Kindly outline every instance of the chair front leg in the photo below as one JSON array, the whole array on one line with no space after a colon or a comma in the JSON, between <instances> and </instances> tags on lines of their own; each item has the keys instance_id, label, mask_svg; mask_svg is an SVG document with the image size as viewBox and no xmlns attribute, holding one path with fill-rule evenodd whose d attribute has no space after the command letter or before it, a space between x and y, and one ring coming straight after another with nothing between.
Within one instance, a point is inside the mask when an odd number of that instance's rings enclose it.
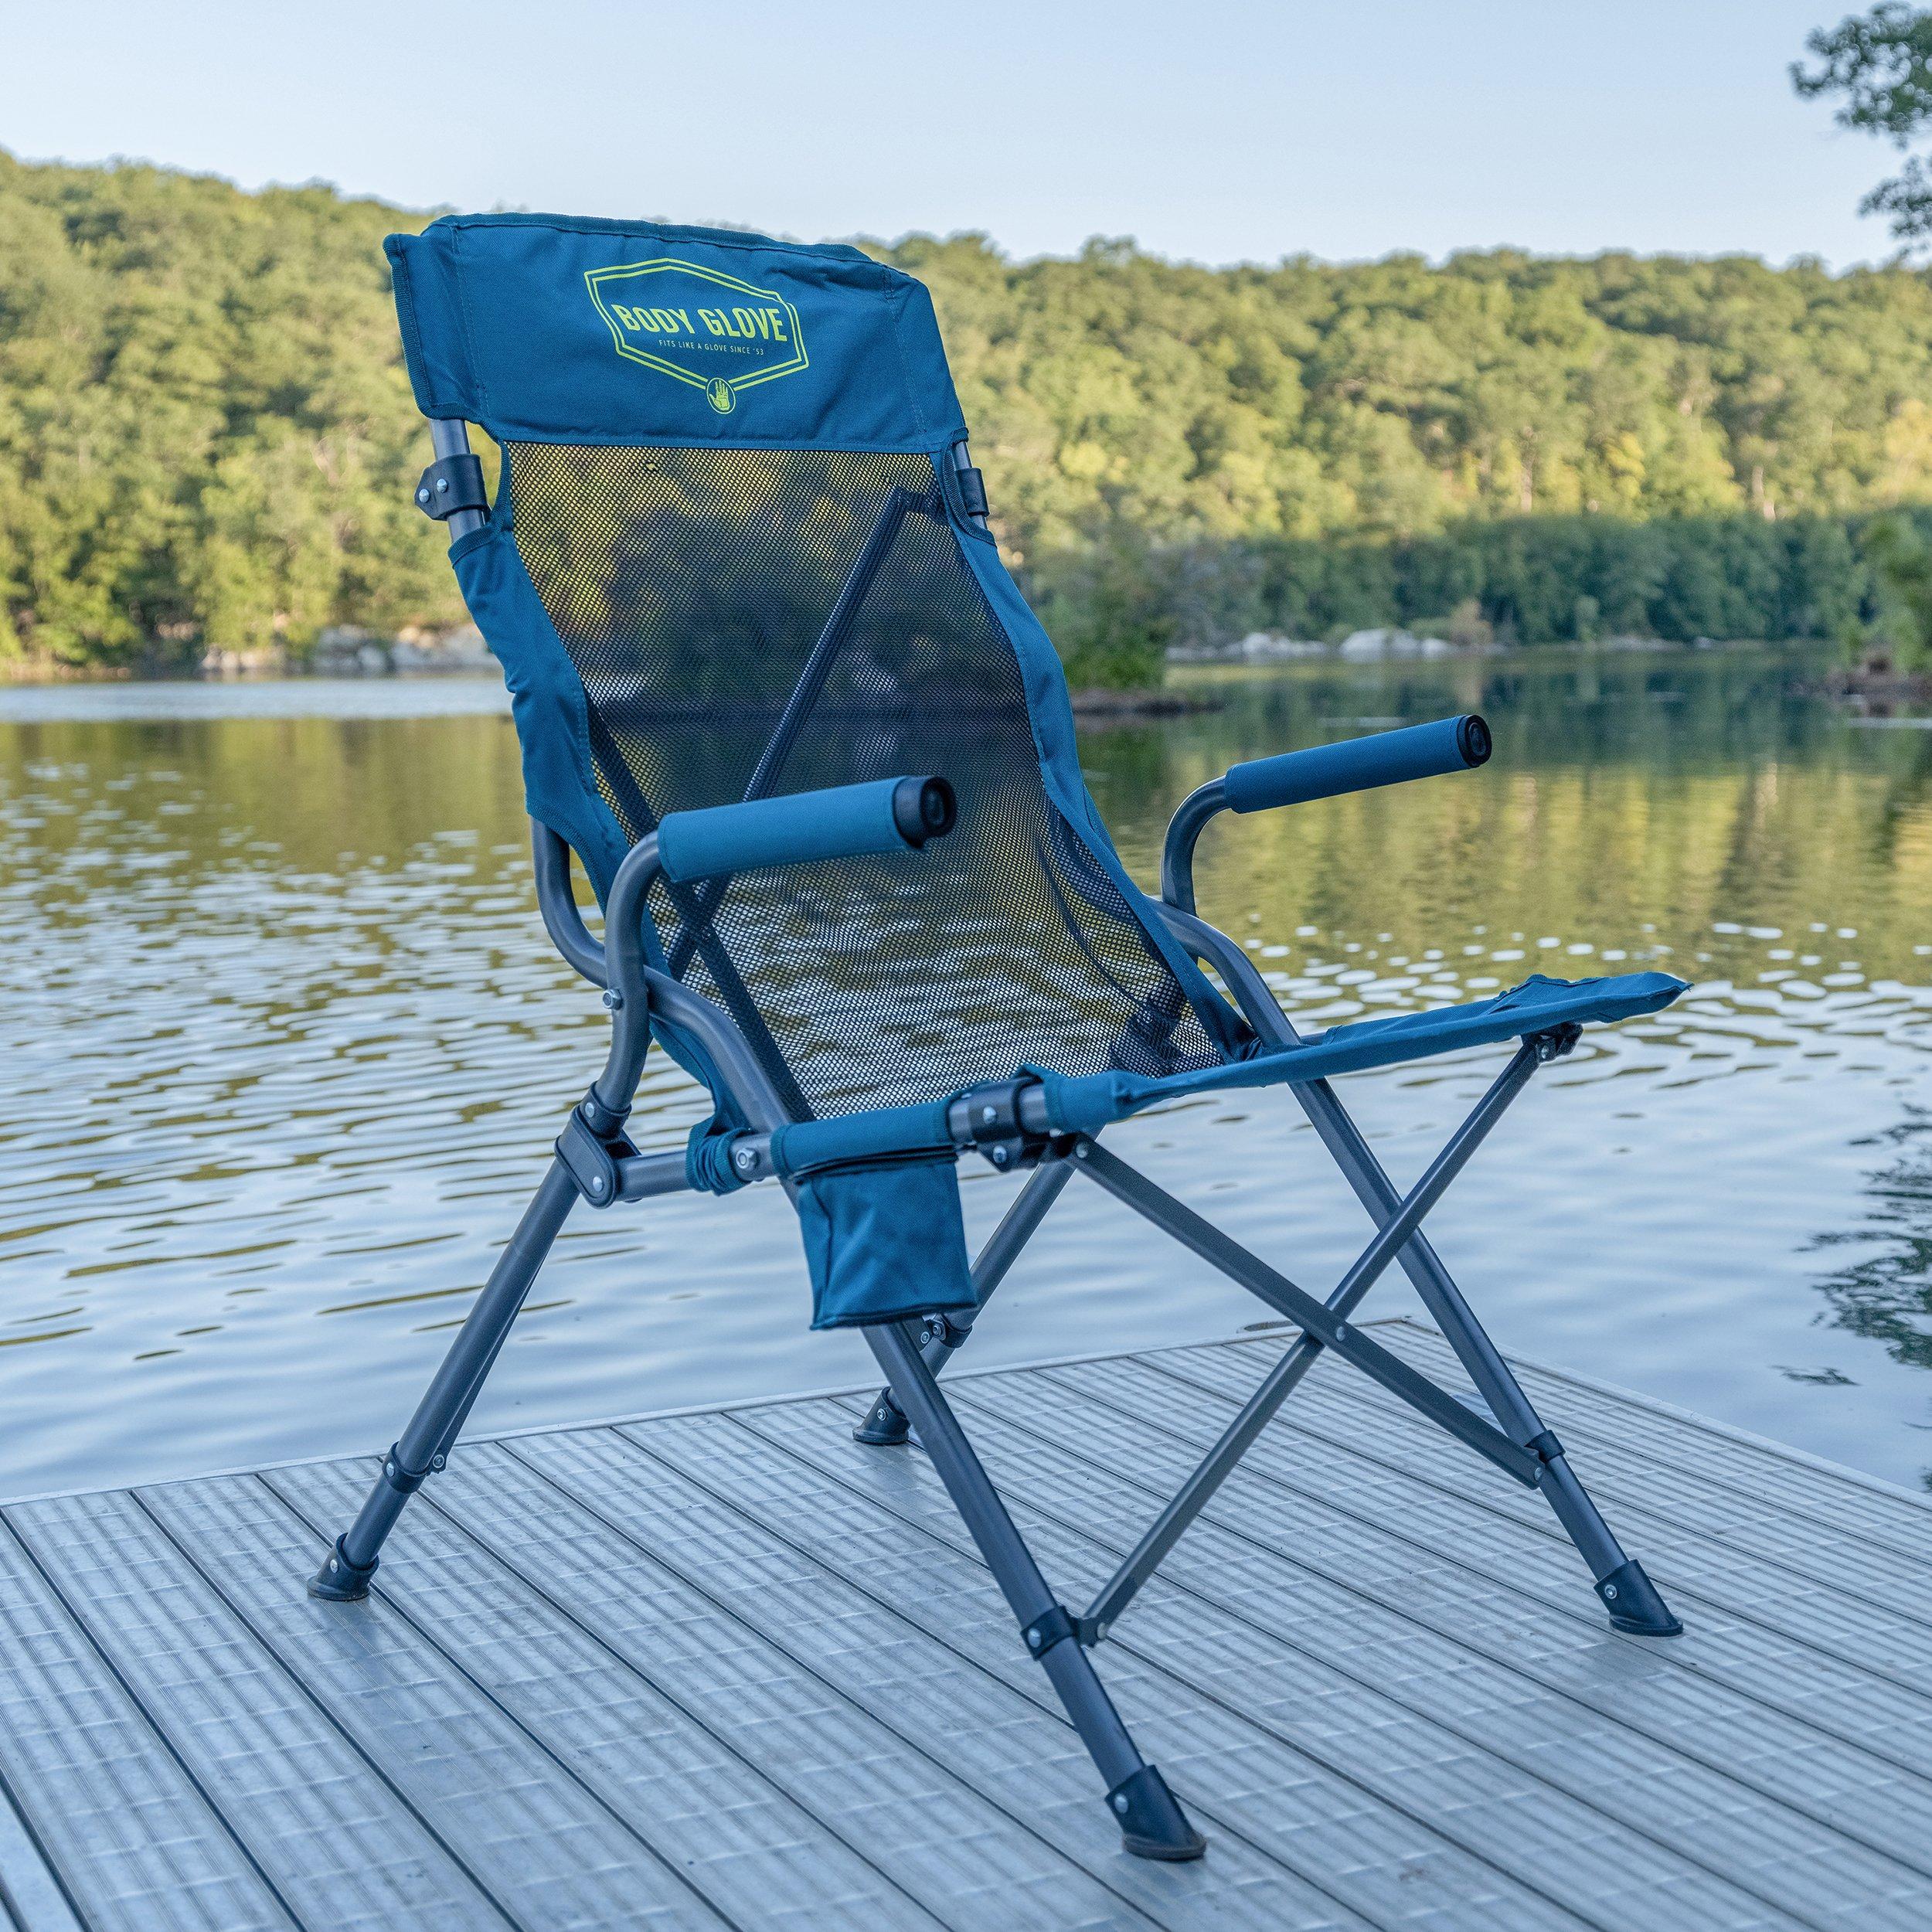
<instances>
[{"instance_id":1,"label":"chair front leg","mask_svg":"<svg viewBox=\"0 0 1932 1932\"><path fill-rule=\"evenodd\" d=\"M1502 1431L1519 1444L1539 1448L1545 1467L1539 1488L1591 1573L1594 1589L1615 1628L1628 1634L1674 1637L1683 1628L1637 1560L1628 1556L1568 1461L1558 1441L1483 1328L1426 1236L1418 1231L1406 1242L1397 1259ZM1323 1080L1291 1089L1348 1182L1379 1229L1386 1226L1400 1204L1398 1192L1331 1085Z\"/></svg>"},{"instance_id":2,"label":"chair front leg","mask_svg":"<svg viewBox=\"0 0 1932 1932\"><path fill-rule=\"evenodd\" d=\"M1156 1768L1143 1760L1093 1667L1069 1611L1056 1600L908 1332L899 1325L879 1325L864 1331L899 1405L917 1430L923 1446L1017 1620L1029 1651L1040 1662L1107 1787L1108 1808L1129 1853L1168 1862L1199 1858L1206 1846Z\"/></svg>"},{"instance_id":3,"label":"chair front leg","mask_svg":"<svg viewBox=\"0 0 1932 1932\"><path fill-rule=\"evenodd\" d=\"M560 1158L553 1164L402 1435L385 1456L383 1469L354 1522L338 1539L308 1587L310 1594L328 1601L349 1602L366 1598L384 1542L409 1498L430 1474L441 1469L544 1260L579 1196L578 1185Z\"/></svg>"}]
</instances>

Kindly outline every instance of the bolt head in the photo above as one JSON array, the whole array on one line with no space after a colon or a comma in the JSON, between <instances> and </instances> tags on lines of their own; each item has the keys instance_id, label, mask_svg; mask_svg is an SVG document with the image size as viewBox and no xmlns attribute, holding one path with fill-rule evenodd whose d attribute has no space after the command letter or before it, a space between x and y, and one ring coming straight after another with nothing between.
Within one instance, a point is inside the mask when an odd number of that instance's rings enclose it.
<instances>
[{"instance_id":1,"label":"bolt head","mask_svg":"<svg viewBox=\"0 0 1932 1932\"><path fill-rule=\"evenodd\" d=\"M1003 1147L996 1147L992 1151L992 1158L995 1165L1002 1167L1008 1164L1009 1155L1007 1149Z\"/></svg>"}]
</instances>

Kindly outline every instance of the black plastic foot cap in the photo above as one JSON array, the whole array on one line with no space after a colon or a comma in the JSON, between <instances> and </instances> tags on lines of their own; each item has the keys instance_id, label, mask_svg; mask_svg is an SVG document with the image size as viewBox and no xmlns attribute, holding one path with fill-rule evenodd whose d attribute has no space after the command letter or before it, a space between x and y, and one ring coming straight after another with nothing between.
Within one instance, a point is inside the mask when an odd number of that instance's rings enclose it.
<instances>
[{"instance_id":1,"label":"black plastic foot cap","mask_svg":"<svg viewBox=\"0 0 1932 1932\"><path fill-rule=\"evenodd\" d=\"M892 1446L906 1443L910 1433L909 1422L888 1393L883 1391L864 1419L853 1428L853 1439L860 1444L878 1446Z\"/></svg>"},{"instance_id":2,"label":"black plastic foot cap","mask_svg":"<svg viewBox=\"0 0 1932 1932\"><path fill-rule=\"evenodd\" d=\"M1187 1862L1202 1857L1207 1842L1191 1825L1157 1769L1147 1764L1108 1794L1109 1805L1121 1830L1124 1849L1134 1856L1166 1862Z\"/></svg>"},{"instance_id":3,"label":"black plastic foot cap","mask_svg":"<svg viewBox=\"0 0 1932 1932\"><path fill-rule=\"evenodd\" d=\"M354 1564L346 1554L342 1538L338 1536L324 1564L307 1586L310 1597L332 1602L352 1602L365 1600L380 1559L373 1559L366 1565Z\"/></svg>"},{"instance_id":4,"label":"black plastic foot cap","mask_svg":"<svg viewBox=\"0 0 1932 1932\"><path fill-rule=\"evenodd\" d=\"M1682 1634L1683 1624L1669 1610L1638 1563L1631 1560L1596 1584L1597 1591L1608 1612L1614 1628L1630 1634L1665 1637Z\"/></svg>"}]
</instances>

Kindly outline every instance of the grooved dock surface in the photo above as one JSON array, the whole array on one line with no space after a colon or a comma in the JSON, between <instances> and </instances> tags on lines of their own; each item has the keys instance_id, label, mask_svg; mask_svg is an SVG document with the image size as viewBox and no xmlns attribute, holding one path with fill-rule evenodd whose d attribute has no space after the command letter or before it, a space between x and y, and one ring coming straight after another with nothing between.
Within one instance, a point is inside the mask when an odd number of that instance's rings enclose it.
<instances>
[{"instance_id":1,"label":"grooved dock surface","mask_svg":"<svg viewBox=\"0 0 1932 1932\"><path fill-rule=\"evenodd\" d=\"M1333 1360L1321 1362L1096 1655L1126 1719L1212 1842L1204 1862L1163 1867L1124 1855L1092 1770L921 1454L852 1444L862 1393L477 1441L411 1503L366 1604L320 1605L303 1587L375 1473L371 1458L12 1505L0 1534L0 1925L38 1932L624 1927L784 1932L1192 1932L1412 1927L1430 1932L1932 1927L1932 1502L1572 1377L1526 1367L1522 1378L1615 1529L1689 1627L1674 1642L1614 1634L1545 1505ZM959 1413L1056 1590L1078 1610L1278 1355L1282 1335L947 1379ZM1408 1324L1380 1324L1379 1337L1452 1389L1468 1385L1442 1340Z\"/></svg>"}]
</instances>

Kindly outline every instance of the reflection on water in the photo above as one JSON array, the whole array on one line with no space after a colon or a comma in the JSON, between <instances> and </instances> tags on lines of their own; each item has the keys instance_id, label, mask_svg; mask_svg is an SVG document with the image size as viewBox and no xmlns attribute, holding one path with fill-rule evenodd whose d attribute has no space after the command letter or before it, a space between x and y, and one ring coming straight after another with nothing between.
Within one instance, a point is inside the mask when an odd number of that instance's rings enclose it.
<instances>
[{"instance_id":1,"label":"reflection on water","mask_svg":"<svg viewBox=\"0 0 1932 1932\"><path fill-rule=\"evenodd\" d=\"M0 977L8 1069L0 1109L0 1494L157 1476L386 1443L434 1364L601 1053L602 1010L549 952L532 908L514 743L497 693L478 683L381 683L0 692ZM1912 1482L1932 1464L1932 731L1867 729L1801 694L1793 669L1766 655L1572 657L1209 677L1222 709L1085 733L1090 779L1131 867L1150 880L1172 803L1233 760L1362 729L1480 706L1498 741L1486 772L1216 826L1201 851L1202 908L1242 939L1291 1009L1321 1022L1487 993L1539 970L1575 975L1658 964L1698 983L1672 1012L1597 1034L1532 1087L1431 1223L1444 1253L1505 1344ZM860 1379L866 1361L851 1336L811 1337L795 1228L783 1198L760 1189L725 1202L678 1199L574 1220L478 1412L484 1426L579 1418ZM1265 1312L1092 1197L1066 1196L974 1345L988 1363L1226 1333ZM1318 1287L1346 1266L1365 1230L1287 1098L1233 1095L1116 1130L1124 1151ZM1482 1055L1350 1080L1343 1091L1400 1178L1413 1175L1494 1070ZM648 1145L673 1145L700 1110L689 1083L655 1061L634 1125ZM988 1170L968 1173L968 1220L987 1226L1012 1189Z\"/></svg>"},{"instance_id":2,"label":"reflection on water","mask_svg":"<svg viewBox=\"0 0 1932 1932\"><path fill-rule=\"evenodd\" d=\"M1819 1281L1836 1325L1864 1340L1881 1343L1893 1361L1920 1369L1932 1369L1932 1109L1913 1105L1900 1121L1860 1144L1883 1152L1885 1163L1871 1171L1866 1183L1869 1206L1858 1226L1820 1234L1815 1244L1821 1251L1845 1247L1873 1250Z\"/></svg>"}]
</instances>

